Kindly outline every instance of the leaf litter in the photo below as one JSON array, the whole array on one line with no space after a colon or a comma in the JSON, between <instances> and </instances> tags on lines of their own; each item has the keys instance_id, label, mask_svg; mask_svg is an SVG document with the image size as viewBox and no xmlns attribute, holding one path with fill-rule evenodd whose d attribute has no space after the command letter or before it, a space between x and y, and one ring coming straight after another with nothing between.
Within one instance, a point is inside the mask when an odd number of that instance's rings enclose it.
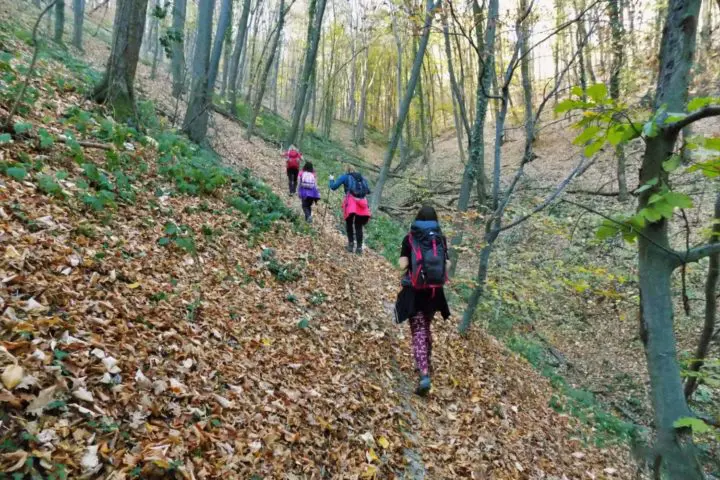
<instances>
[{"instance_id":1,"label":"leaf litter","mask_svg":"<svg viewBox=\"0 0 720 480\"><path fill-rule=\"evenodd\" d=\"M31 182L2 178L0 240L1 336L3 381L1 434L11 447L0 455L4 472L65 472L69 477L138 478L408 478L408 450L416 453L428 478L630 478L627 452L619 447L598 450L580 439L589 433L576 421L549 408L552 389L529 365L480 330L459 338L453 322L435 321L434 390L426 400L415 398L397 384L415 381L410 349L385 309L398 290L397 274L385 260L371 252L360 258L346 254L332 218L308 235L281 221L257 242L238 223L238 213L228 211L222 199L228 191L205 197L166 196L160 205L152 191L139 187L134 205L117 208L109 218L92 214L73 203L41 193ZM277 150L259 142L244 142L239 126L216 115L213 136L229 165L249 168L281 195L284 190ZM157 245L169 218L198 232L206 225L218 236L196 236L196 254ZM272 249L279 263L302 266L299 277L285 282L271 273L263 259L264 249ZM152 166L145 180L158 182L156 149L132 142L132 150ZM53 170L66 166L67 147L57 144L46 162ZM161 85L143 78L145 89L159 103L168 102ZM0 146L6 158L12 158L29 145L17 142ZM67 106L83 104L77 95L55 98ZM309 301L317 290L325 294L323 303ZM100 166L104 160L86 155ZM40 114L27 120L39 123Z\"/></svg>"}]
</instances>

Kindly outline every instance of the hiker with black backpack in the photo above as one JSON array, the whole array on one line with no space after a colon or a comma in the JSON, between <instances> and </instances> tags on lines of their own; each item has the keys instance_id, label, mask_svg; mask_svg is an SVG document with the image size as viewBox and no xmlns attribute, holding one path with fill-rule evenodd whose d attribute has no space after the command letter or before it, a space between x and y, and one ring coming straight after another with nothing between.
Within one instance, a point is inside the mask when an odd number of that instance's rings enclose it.
<instances>
[{"instance_id":1,"label":"hiker with black backpack","mask_svg":"<svg viewBox=\"0 0 720 480\"><path fill-rule=\"evenodd\" d=\"M293 144L292 144L284 154L286 161L286 172L288 179L289 195L295 194L297 188L300 163L302 159L302 155Z\"/></svg>"},{"instance_id":2,"label":"hiker with black backpack","mask_svg":"<svg viewBox=\"0 0 720 480\"><path fill-rule=\"evenodd\" d=\"M356 254L361 255L363 250L363 227L369 221L371 214L368 202L367 197L371 192L367 181L360 173L355 171L351 165L346 166L346 173L336 179L331 175L329 178L329 188L334 191L338 189L341 185L344 187L345 196L342 205L344 218L346 222L346 229L348 240L347 251L352 253L354 249Z\"/></svg>"},{"instance_id":3,"label":"hiker with black backpack","mask_svg":"<svg viewBox=\"0 0 720 480\"><path fill-rule=\"evenodd\" d=\"M431 358L432 343L431 322L436 312L440 312L445 320L451 315L445 296L443 287L447 279L448 253L446 239L442 233L435 208L426 205L421 208L402 242L399 264L404 273L401 283L402 289L397 298L395 310L397 324L409 319L412 338L412 348L420 378L415 393L421 396L427 395L431 387L430 377L432 373Z\"/></svg>"},{"instance_id":4,"label":"hiker with black backpack","mask_svg":"<svg viewBox=\"0 0 720 480\"><path fill-rule=\"evenodd\" d=\"M299 176L299 182L298 195L300 199L306 222L311 223L312 221L312 205L320 199L320 194L317 183L313 165L310 161L306 161Z\"/></svg>"}]
</instances>

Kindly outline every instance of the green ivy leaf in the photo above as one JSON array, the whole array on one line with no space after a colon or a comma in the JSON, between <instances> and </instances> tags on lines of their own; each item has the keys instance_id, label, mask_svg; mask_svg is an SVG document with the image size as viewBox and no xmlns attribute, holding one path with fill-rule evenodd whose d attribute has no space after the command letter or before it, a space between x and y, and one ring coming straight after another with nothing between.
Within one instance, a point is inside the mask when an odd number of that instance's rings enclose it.
<instances>
[{"instance_id":1,"label":"green ivy leaf","mask_svg":"<svg viewBox=\"0 0 720 480\"><path fill-rule=\"evenodd\" d=\"M0 134L0 144L9 143L13 142L12 141L12 138L10 134L8 133L4 133L6 134Z\"/></svg>"},{"instance_id":2,"label":"green ivy leaf","mask_svg":"<svg viewBox=\"0 0 720 480\"><path fill-rule=\"evenodd\" d=\"M584 150L584 155L587 157L592 157L596 153L603 147L605 143L604 139L601 138L587 145Z\"/></svg>"},{"instance_id":3,"label":"green ivy leaf","mask_svg":"<svg viewBox=\"0 0 720 480\"><path fill-rule=\"evenodd\" d=\"M658 184L658 177L655 177L647 182L643 185L638 188L635 192L637 193L641 193L647 190Z\"/></svg>"},{"instance_id":4,"label":"green ivy leaf","mask_svg":"<svg viewBox=\"0 0 720 480\"><path fill-rule=\"evenodd\" d=\"M595 135L601 131L601 127L596 125L591 125L586 128L581 134L577 136L573 142L576 145L584 145L595 136Z\"/></svg>"},{"instance_id":5,"label":"green ivy leaf","mask_svg":"<svg viewBox=\"0 0 720 480\"><path fill-rule=\"evenodd\" d=\"M46 149L54 144L54 138L45 128L41 128L38 133L40 141L40 148Z\"/></svg>"},{"instance_id":6,"label":"green ivy leaf","mask_svg":"<svg viewBox=\"0 0 720 480\"><path fill-rule=\"evenodd\" d=\"M309 327L309 320L306 318L302 318L297 324L298 327L302 329L305 329Z\"/></svg>"},{"instance_id":7,"label":"green ivy leaf","mask_svg":"<svg viewBox=\"0 0 720 480\"><path fill-rule=\"evenodd\" d=\"M671 172L675 170L680 166L681 162L681 158L678 154L673 154L662 164L663 168L666 172Z\"/></svg>"},{"instance_id":8,"label":"green ivy leaf","mask_svg":"<svg viewBox=\"0 0 720 480\"><path fill-rule=\"evenodd\" d=\"M180 231L179 227L174 223L172 222L167 222L164 229L165 234L170 235L176 235L181 232Z\"/></svg>"},{"instance_id":9,"label":"green ivy leaf","mask_svg":"<svg viewBox=\"0 0 720 480\"><path fill-rule=\"evenodd\" d=\"M676 428L690 428L694 434L701 434L710 431L710 427L702 420L698 418L690 417L682 417L674 422L673 425Z\"/></svg>"},{"instance_id":10,"label":"green ivy leaf","mask_svg":"<svg viewBox=\"0 0 720 480\"><path fill-rule=\"evenodd\" d=\"M589 97L593 99L597 103L599 103L607 98L608 91L606 85L602 83L591 85L591 86L587 88L587 93Z\"/></svg>"},{"instance_id":11,"label":"green ivy leaf","mask_svg":"<svg viewBox=\"0 0 720 480\"><path fill-rule=\"evenodd\" d=\"M190 253L195 252L195 245L193 239L189 237L180 237L173 240L176 245L180 248Z\"/></svg>"},{"instance_id":12,"label":"green ivy leaf","mask_svg":"<svg viewBox=\"0 0 720 480\"><path fill-rule=\"evenodd\" d=\"M585 93L581 87L579 86L573 86L571 90L571 94L576 96L579 97L583 97Z\"/></svg>"},{"instance_id":13,"label":"green ivy leaf","mask_svg":"<svg viewBox=\"0 0 720 480\"><path fill-rule=\"evenodd\" d=\"M25 168L21 167L10 167L6 169L6 174L16 180L21 181L27 176L27 172Z\"/></svg>"},{"instance_id":14,"label":"green ivy leaf","mask_svg":"<svg viewBox=\"0 0 720 480\"><path fill-rule=\"evenodd\" d=\"M665 200L670 206L684 209L693 208L693 202L691 198L687 195L682 193L676 192L668 192L665 196Z\"/></svg>"},{"instance_id":15,"label":"green ivy leaf","mask_svg":"<svg viewBox=\"0 0 720 480\"><path fill-rule=\"evenodd\" d=\"M712 97L695 97L688 103L687 108L688 112L692 112L704 107L712 103L713 99Z\"/></svg>"},{"instance_id":16,"label":"green ivy leaf","mask_svg":"<svg viewBox=\"0 0 720 480\"><path fill-rule=\"evenodd\" d=\"M14 130L16 134L22 134L27 132L31 130L32 128L32 124L25 122L16 122L14 125Z\"/></svg>"},{"instance_id":17,"label":"green ivy leaf","mask_svg":"<svg viewBox=\"0 0 720 480\"><path fill-rule=\"evenodd\" d=\"M581 105L581 102L571 99L566 99L559 103L555 108L555 113L564 113L577 108Z\"/></svg>"},{"instance_id":18,"label":"green ivy leaf","mask_svg":"<svg viewBox=\"0 0 720 480\"><path fill-rule=\"evenodd\" d=\"M645 123L642 131L644 135L648 138L653 138L659 134L659 129L656 124L654 119L652 119Z\"/></svg>"}]
</instances>

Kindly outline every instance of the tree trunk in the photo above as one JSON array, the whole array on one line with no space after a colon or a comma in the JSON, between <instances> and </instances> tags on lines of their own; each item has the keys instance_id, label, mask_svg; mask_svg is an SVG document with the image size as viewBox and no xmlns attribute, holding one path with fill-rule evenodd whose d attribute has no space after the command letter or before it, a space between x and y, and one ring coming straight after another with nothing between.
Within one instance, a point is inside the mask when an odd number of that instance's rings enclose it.
<instances>
[{"instance_id":1,"label":"tree trunk","mask_svg":"<svg viewBox=\"0 0 720 480\"><path fill-rule=\"evenodd\" d=\"M280 66L282 54L282 48L284 37L284 31L278 46L278 51L275 57L275 61L273 66L273 70L271 74L272 108L274 114L278 115L278 79L280 70Z\"/></svg>"},{"instance_id":2,"label":"tree trunk","mask_svg":"<svg viewBox=\"0 0 720 480\"><path fill-rule=\"evenodd\" d=\"M221 83L221 92L220 97L225 98L226 97L229 74L230 59L232 51L232 22L234 11L232 2L230 2L230 7L228 25L224 39L224 44L222 57L223 73Z\"/></svg>"},{"instance_id":3,"label":"tree trunk","mask_svg":"<svg viewBox=\"0 0 720 480\"><path fill-rule=\"evenodd\" d=\"M284 24L285 14L284 0L280 0L277 29L273 38L268 57L260 77L255 100L253 106L252 112L246 133L246 139L250 139L253 133L257 117L262 107L262 101L267 85L267 78L275 62L275 56L278 48L279 40L281 36Z\"/></svg>"},{"instance_id":4,"label":"tree trunk","mask_svg":"<svg viewBox=\"0 0 720 480\"><path fill-rule=\"evenodd\" d=\"M210 102L209 78L210 54L212 35L212 25L214 6L214 0L199 0L198 8L197 37L195 52L192 65L192 84L186 112L183 123L183 130L191 140L197 143L202 143L206 139Z\"/></svg>"},{"instance_id":5,"label":"tree trunk","mask_svg":"<svg viewBox=\"0 0 720 480\"><path fill-rule=\"evenodd\" d=\"M666 251L669 247L667 220L645 224L641 230L638 242L639 256L638 270L640 293L640 335L644 345L649 373L656 434L655 451L658 465L671 480L692 480L704 478L688 429L675 429L674 422L681 418L691 416L683 391L674 333L671 279L675 259ZM700 0L670 0L658 58L660 63L654 109L666 108L671 112L684 111L688 94L689 74L693 58ZM647 207L653 194L657 193L660 185L667 185L668 177L662 165L672 152L678 135L675 130L663 130L661 134L647 139L639 180L641 185L653 179L658 185L640 193L638 211Z\"/></svg>"},{"instance_id":6,"label":"tree trunk","mask_svg":"<svg viewBox=\"0 0 720 480\"><path fill-rule=\"evenodd\" d=\"M473 184L477 180L478 203L481 208L486 202L484 159L485 148L484 143L484 124L487 113L488 99L487 95L490 90L492 78L495 74L495 64L494 60L495 50L496 27L499 13L499 0L489 0L488 7L488 19L484 42L481 50L483 59L478 58L479 68L476 89L476 111L469 143L470 156L463 173L458 202L458 212L467 212ZM477 42L480 46L482 39L482 24L479 20L481 12L478 3L474 0L473 5L475 16ZM449 274L454 276L459 258L456 247L450 251L451 262ZM463 236L462 229L458 221L458 233L453 237L451 242L453 246L461 245Z\"/></svg>"},{"instance_id":7,"label":"tree trunk","mask_svg":"<svg viewBox=\"0 0 720 480\"><path fill-rule=\"evenodd\" d=\"M585 50L584 46L585 42L584 25L584 18L581 18L577 24L576 33L576 43L578 50L578 60L577 64L578 68L578 80L583 93L582 97L584 101L586 98L587 83L586 70ZM574 0L574 4L576 16L579 16L584 9L581 5L579 5L577 0ZM584 6L584 1L581 2Z\"/></svg>"},{"instance_id":8,"label":"tree trunk","mask_svg":"<svg viewBox=\"0 0 720 480\"><path fill-rule=\"evenodd\" d=\"M392 25L393 35L396 43L397 59L396 91L397 99L397 114L399 118L401 108L402 92L403 66L403 55L404 51L397 23L397 16L395 12L392 16ZM408 155L406 142L401 134L399 141L400 158L401 164L405 161ZM410 137L408 132L407 138L409 143Z\"/></svg>"},{"instance_id":9,"label":"tree trunk","mask_svg":"<svg viewBox=\"0 0 720 480\"><path fill-rule=\"evenodd\" d=\"M364 68L360 99L360 103L355 132L355 142L361 145L365 145L365 119L367 107L367 95L370 83L369 45L366 50L364 62Z\"/></svg>"},{"instance_id":10,"label":"tree trunk","mask_svg":"<svg viewBox=\"0 0 720 480\"><path fill-rule=\"evenodd\" d=\"M222 0L218 21L218 25L216 33L209 66L208 79L208 89L210 97L213 94L221 60L223 47L228 28L231 22L232 0Z\"/></svg>"},{"instance_id":11,"label":"tree trunk","mask_svg":"<svg viewBox=\"0 0 720 480\"><path fill-rule=\"evenodd\" d=\"M152 21L152 25L153 27L147 39L148 45L148 53L152 53L152 61L150 78L155 80L156 76L159 50L160 23L160 19L155 17L154 14L156 8L160 8L160 0L154 0L151 12L153 12Z\"/></svg>"},{"instance_id":12,"label":"tree trunk","mask_svg":"<svg viewBox=\"0 0 720 480\"><path fill-rule=\"evenodd\" d=\"M83 31L85 7L85 0L73 0L73 13L74 17L72 45L79 50L83 51Z\"/></svg>"},{"instance_id":13,"label":"tree trunk","mask_svg":"<svg viewBox=\"0 0 720 480\"><path fill-rule=\"evenodd\" d=\"M309 86L310 76L315 64L322 27L322 22L325 10L326 0L311 0L310 7L310 21L308 27L308 39L302 73L300 79L300 84L297 90L293 109L291 126L285 141L285 147L295 143L299 132L299 127L305 100Z\"/></svg>"},{"instance_id":14,"label":"tree trunk","mask_svg":"<svg viewBox=\"0 0 720 480\"><path fill-rule=\"evenodd\" d=\"M717 299L716 295L718 280L720 273L720 254L716 254L710 255L705 287L705 301L704 324L702 332L694 358L688 367L688 371L693 372L699 372L704 364L704 360L708 354L710 345L715 329L717 313ZM720 240L720 193L716 197L714 212L714 219L710 243L718 243ZM684 387L684 392L686 399L690 398L696 390L698 383L698 376L689 376Z\"/></svg>"},{"instance_id":15,"label":"tree trunk","mask_svg":"<svg viewBox=\"0 0 720 480\"><path fill-rule=\"evenodd\" d=\"M179 98L182 94L184 90L185 80L185 54L184 50L186 6L186 0L174 0L172 12L172 28L174 34L180 36L181 41L172 41L172 48L171 68L172 74L172 93L174 97Z\"/></svg>"},{"instance_id":16,"label":"tree trunk","mask_svg":"<svg viewBox=\"0 0 720 480\"><path fill-rule=\"evenodd\" d=\"M61 44L63 43L63 38L65 18L65 0L57 0L54 7L55 11L55 19L54 40L56 43Z\"/></svg>"},{"instance_id":17,"label":"tree trunk","mask_svg":"<svg viewBox=\"0 0 720 480\"><path fill-rule=\"evenodd\" d=\"M250 9L251 4L251 0L243 0L243 9L238 24L238 28L235 41L235 46L231 58L229 75L230 79L229 97L230 109L233 114L237 115L237 85L240 62L240 57L244 47Z\"/></svg>"},{"instance_id":18,"label":"tree trunk","mask_svg":"<svg viewBox=\"0 0 720 480\"><path fill-rule=\"evenodd\" d=\"M535 139L535 120L533 117L533 88L530 67L530 60L529 41L531 29L529 28L530 18L525 18L522 24L522 28L523 34L520 40L521 70L521 79L523 87L525 118L524 117L526 138L532 143ZM528 8L528 4L527 0L520 0L520 15L524 15Z\"/></svg>"},{"instance_id":19,"label":"tree trunk","mask_svg":"<svg viewBox=\"0 0 720 480\"><path fill-rule=\"evenodd\" d=\"M118 0L114 22L112 47L103 79L98 85L93 93L93 97L97 102L107 104L113 108L115 117L122 120L135 117L135 105L134 82L145 23L145 14L148 0Z\"/></svg>"},{"instance_id":20,"label":"tree trunk","mask_svg":"<svg viewBox=\"0 0 720 480\"><path fill-rule=\"evenodd\" d=\"M411 75L406 89L401 107L388 148L386 152L376 185L371 198L371 206L376 209L380 204L383 190L391 165L393 157L398 145L404 123L406 119L414 92L419 79L422 65L426 49L428 44L435 6L431 0L426 0L426 12L422 35L419 45L418 50L413 63Z\"/></svg>"},{"instance_id":21,"label":"tree trunk","mask_svg":"<svg viewBox=\"0 0 720 480\"><path fill-rule=\"evenodd\" d=\"M615 102L619 101L620 95L620 76L623 65L623 29L620 11L619 0L609 0L609 4L610 24L612 32L612 44L613 56L612 69L610 79L610 96ZM624 148L621 144L616 147L617 175L619 193L618 197L621 202L627 201L628 195L625 167L625 159Z\"/></svg>"}]
</instances>

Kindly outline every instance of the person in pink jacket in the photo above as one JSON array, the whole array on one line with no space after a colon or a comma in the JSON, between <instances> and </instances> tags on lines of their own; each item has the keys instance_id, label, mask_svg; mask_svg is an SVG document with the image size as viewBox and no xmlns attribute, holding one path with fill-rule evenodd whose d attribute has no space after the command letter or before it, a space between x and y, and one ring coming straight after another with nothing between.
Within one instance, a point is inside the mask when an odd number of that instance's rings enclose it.
<instances>
[{"instance_id":1,"label":"person in pink jacket","mask_svg":"<svg viewBox=\"0 0 720 480\"><path fill-rule=\"evenodd\" d=\"M348 165L346 168L346 173L336 179L331 175L329 179L329 188L336 191L340 186L344 187L345 195L342 206L345 220L348 243L346 250L361 255L363 250L363 228L372 215L368 203L367 197L371 192L367 180L359 173L354 171L353 167Z\"/></svg>"}]
</instances>

